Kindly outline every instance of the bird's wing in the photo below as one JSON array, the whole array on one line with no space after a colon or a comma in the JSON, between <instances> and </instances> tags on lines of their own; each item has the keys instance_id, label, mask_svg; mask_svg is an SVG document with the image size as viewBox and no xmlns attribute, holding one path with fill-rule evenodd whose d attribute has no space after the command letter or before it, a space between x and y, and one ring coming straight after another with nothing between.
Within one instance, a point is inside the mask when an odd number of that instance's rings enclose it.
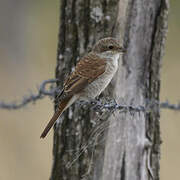
<instances>
[{"instance_id":1,"label":"bird's wing","mask_svg":"<svg viewBox=\"0 0 180 180\"><path fill-rule=\"evenodd\" d=\"M81 59L78 63L76 67L74 72L72 72L72 73L64 83L64 90L63 94L66 96L70 96L79 92L85 88L86 86L97 78L102 74L105 72L106 63L105 59L102 59L93 53L89 53L89 54Z\"/></svg>"}]
</instances>

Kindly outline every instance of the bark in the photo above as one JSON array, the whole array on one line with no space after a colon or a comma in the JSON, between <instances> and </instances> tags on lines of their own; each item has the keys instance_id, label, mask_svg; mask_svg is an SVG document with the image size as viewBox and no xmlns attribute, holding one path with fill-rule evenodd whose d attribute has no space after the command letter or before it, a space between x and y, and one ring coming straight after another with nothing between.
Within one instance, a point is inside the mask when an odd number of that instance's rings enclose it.
<instances>
[{"instance_id":1,"label":"bark","mask_svg":"<svg viewBox=\"0 0 180 180\"><path fill-rule=\"evenodd\" d=\"M60 21L57 58L56 78L62 81L58 84L62 89L62 84L65 76L71 72L81 55L88 51L96 41L104 37L113 36L119 39L125 45L127 52L123 59L123 63L119 65L119 69L116 76L100 99L109 97L114 98L118 103L137 106L141 105L146 107L147 99L159 101L160 79L159 75L161 60L164 48L164 43L167 27L167 20L168 4L166 0L110 0L98 0L94 1L86 0L61 0L60 14ZM63 123L57 122L54 129L53 160L51 180L77 180L81 179L106 180L134 180L159 179L160 135L159 116L159 105L153 106L149 112L130 112L120 113L116 110L113 117L110 112L98 114L86 105L80 105L76 103L63 113L61 119ZM78 157L75 155L83 149L84 144L88 145Z\"/></svg>"}]
</instances>

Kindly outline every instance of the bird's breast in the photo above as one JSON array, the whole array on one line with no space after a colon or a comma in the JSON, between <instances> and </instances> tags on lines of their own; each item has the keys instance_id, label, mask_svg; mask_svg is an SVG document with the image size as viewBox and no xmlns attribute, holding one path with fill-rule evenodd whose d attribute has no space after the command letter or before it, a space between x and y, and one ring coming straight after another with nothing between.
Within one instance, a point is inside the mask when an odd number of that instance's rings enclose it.
<instances>
[{"instance_id":1,"label":"bird's breast","mask_svg":"<svg viewBox=\"0 0 180 180\"><path fill-rule=\"evenodd\" d=\"M118 58L114 58L114 59L107 60L107 62L105 72L92 82L83 90L81 97L81 99L85 99L94 98L99 95L100 95L101 92L104 91L104 90L108 85L112 79L117 70L118 66Z\"/></svg>"}]
</instances>

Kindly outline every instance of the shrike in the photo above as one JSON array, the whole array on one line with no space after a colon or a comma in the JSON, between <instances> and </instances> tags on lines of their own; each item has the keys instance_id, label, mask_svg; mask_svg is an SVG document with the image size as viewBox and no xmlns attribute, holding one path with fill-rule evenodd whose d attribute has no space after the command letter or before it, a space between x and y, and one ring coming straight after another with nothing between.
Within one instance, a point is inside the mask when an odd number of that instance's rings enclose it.
<instances>
[{"instance_id":1,"label":"shrike","mask_svg":"<svg viewBox=\"0 0 180 180\"><path fill-rule=\"evenodd\" d=\"M76 66L74 71L70 75L64 83L62 92L60 96L60 102L56 111L44 130L40 137L43 138L45 137L55 122L62 113L77 100L86 100L94 98L100 94L108 85L112 79L116 72L118 68L118 61L120 57L125 51L124 49L118 42L115 38L108 37L100 40L96 43L92 49L92 51L80 59Z\"/></svg>"}]
</instances>

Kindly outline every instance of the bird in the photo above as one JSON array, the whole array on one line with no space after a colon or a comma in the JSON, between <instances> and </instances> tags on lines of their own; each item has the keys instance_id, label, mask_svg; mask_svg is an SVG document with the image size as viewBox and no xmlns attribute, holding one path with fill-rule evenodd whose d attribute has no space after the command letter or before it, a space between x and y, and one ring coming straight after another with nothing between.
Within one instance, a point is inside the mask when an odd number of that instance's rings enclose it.
<instances>
[{"instance_id":1,"label":"bird","mask_svg":"<svg viewBox=\"0 0 180 180\"><path fill-rule=\"evenodd\" d=\"M93 46L92 50L80 59L75 68L75 69L68 77L64 82L62 91L60 95L60 101L55 113L45 128L40 137L41 138L45 138L51 128L64 111L76 101L79 100L83 100L87 101L92 99L100 95L102 91L106 88L114 76L118 68L118 62L119 60L125 52L125 49L120 44L118 40L112 37L108 37L101 39Z\"/></svg>"}]
</instances>

